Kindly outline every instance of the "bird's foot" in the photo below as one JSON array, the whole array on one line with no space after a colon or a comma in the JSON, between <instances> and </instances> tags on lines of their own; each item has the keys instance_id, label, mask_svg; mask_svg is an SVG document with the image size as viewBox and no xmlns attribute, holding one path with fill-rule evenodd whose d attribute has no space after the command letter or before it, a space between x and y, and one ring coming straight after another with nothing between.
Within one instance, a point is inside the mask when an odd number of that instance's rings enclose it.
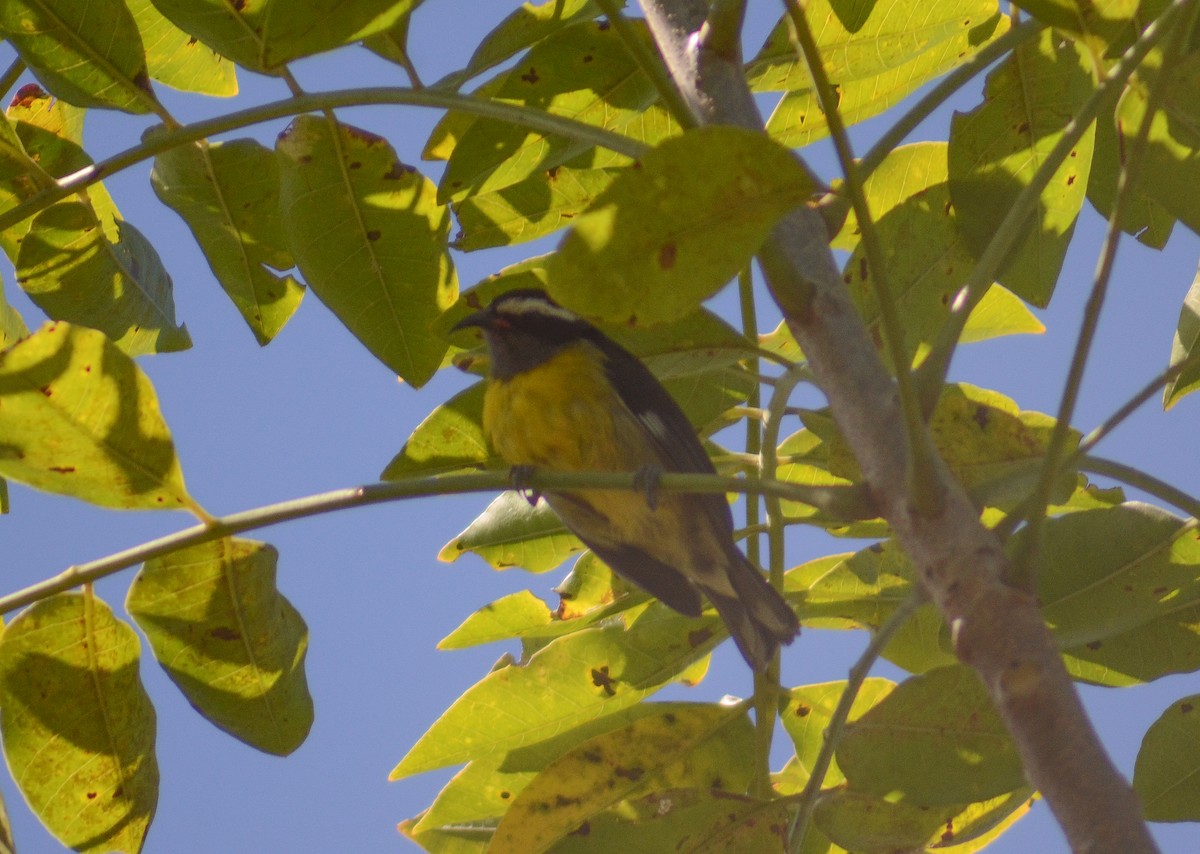
<instances>
[{"instance_id":1,"label":"bird's foot","mask_svg":"<svg viewBox=\"0 0 1200 854\"><path fill-rule=\"evenodd\" d=\"M509 476L512 488L520 494L531 506L535 506L540 499L542 493L529 485L536 471L536 467L529 465L515 465L511 467Z\"/></svg>"}]
</instances>

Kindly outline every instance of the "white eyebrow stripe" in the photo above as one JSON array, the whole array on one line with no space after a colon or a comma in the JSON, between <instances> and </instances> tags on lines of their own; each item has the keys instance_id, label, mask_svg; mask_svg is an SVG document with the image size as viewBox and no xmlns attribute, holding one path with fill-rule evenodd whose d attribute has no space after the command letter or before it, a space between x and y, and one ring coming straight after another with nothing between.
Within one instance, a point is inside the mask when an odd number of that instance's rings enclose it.
<instances>
[{"instance_id":1,"label":"white eyebrow stripe","mask_svg":"<svg viewBox=\"0 0 1200 854\"><path fill-rule=\"evenodd\" d=\"M576 322L580 320L579 316L568 310L536 298L513 298L502 302L499 309L500 313L508 313L516 315L536 315L553 317L570 322Z\"/></svg>"}]
</instances>

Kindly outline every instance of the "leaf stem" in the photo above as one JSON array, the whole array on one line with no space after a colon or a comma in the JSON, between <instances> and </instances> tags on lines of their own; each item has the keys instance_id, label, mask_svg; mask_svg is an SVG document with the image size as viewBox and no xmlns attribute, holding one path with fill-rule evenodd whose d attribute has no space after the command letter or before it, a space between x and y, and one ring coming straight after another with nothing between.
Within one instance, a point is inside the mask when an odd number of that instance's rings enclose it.
<instances>
[{"instance_id":1,"label":"leaf stem","mask_svg":"<svg viewBox=\"0 0 1200 854\"><path fill-rule=\"evenodd\" d=\"M867 647L850 669L846 687L842 693L824 734L825 738L806 785L798 797L800 808L793 820L788 835L788 854L800 854L809 823L815 809L818 797L855 700L872 667L894 635L907 621L923 600L921 592L914 590L898 606L872 637Z\"/></svg>"},{"instance_id":2,"label":"leaf stem","mask_svg":"<svg viewBox=\"0 0 1200 854\"><path fill-rule=\"evenodd\" d=\"M1192 517L1200 519L1200 500L1170 484L1148 473L1134 467L1106 458L1085 454L1079 460L1078 467L1083 470L1115 479L1140 490L1180 509Z\"/></svg>"},{"instance_id":3,"label":"leaf stem","mask_svg":"<svg viewBox=\"0 0 1200 854\"><path fill-rule=\"evenodd\" d=\"M43 190L0 214L0 231L7 229L56 202L107 177L180 145L276 119L339 107L374 105L405 105L455 110L518 124L546 133L552 133L607 148L633 158L640 157L648 148L638 141L595 126L533 108L444 91L398 87L380 87L340 90L302 95L255 106L211 119L177 127L160 134L153 134L143 142L58 180L55 186Z\"/></svg>"},{"instance_id":4,"label":"leaf stem","mask_svg":"<svg viewBox=\"0 0 1200 854\"><path fill-rule=\"evenodd\" d=\"M14 86L26 69L25 63L21 57L17 56L0 77L0 97L5 96Z\"/></svg>"}]
</instances>

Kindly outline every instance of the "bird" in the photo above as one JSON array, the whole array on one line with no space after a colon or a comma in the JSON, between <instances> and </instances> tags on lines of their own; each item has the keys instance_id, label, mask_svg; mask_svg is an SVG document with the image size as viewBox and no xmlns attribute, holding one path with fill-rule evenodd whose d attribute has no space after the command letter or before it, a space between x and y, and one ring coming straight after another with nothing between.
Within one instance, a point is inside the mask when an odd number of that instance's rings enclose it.
<instances>
[{"instance_id":1,"label":"bird","mask_svg":"<svg viewBox=\"0 0 1200 854\"><path fill-rule=\"evenodd\" d=\"M557 304L543 289L521 288L499 294L486 307L463 318L453 329L479 328L483 335L490 362L481 423L487 440L509 466L561 472L716 473L712 463L682 409L639 359L581 316ZM700 617L705 596L714 606L751 670L761 673L772 662L780 645L790 643L799 630L797 617L784 598L734 544L732 512L723 493L694 494L591 488L546 491L543 496L567 528L614 571L683 615Z\"/></svg>"}]
</instances>

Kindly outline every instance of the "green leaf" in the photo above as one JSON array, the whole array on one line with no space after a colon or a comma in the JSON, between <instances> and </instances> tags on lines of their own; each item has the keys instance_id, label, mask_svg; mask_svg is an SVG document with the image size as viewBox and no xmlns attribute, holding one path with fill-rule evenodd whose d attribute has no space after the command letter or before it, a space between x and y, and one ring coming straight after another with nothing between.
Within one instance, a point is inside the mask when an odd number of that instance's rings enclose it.
<instances>
[{"instance_id":1,"label":"green leaf","mask_svg":"<svg viewBox=\"0 0 1200 854\"><path fill-rule=\"evenodd\" d=\"M793 818L792 804L779 800L763 801L727 792L690 788L664 790L630 801L588 822L587 833L571 835L554 846L553 854L590 854L597 851L614 852L624 851L691 852L698 854L784 854L787 850L787 830ZM818 854L819 849L804 848L803 854Z\"/></svg>"},{"instance_id":2,"label":"green leaf","mask_svg":"<svg viewBox=\"0 0 1200 854\"><path fill-rule=\"evenodd\" d=\"M4 198L14 205L53 185L53 179L73 174L94 164L82 147L85 110L53 97L36 84L29 84L20 88L5 113L17 139L4 146L8 154L3 192ZM115 204L102 183L95 183L79 201L90 207L108 239L116 239L115 221L120 218ZM26 219L0 234L0 245L15 265L21 238L30 230L32 219Z\"/></svg>"},{"instance_id":3,"label":"green leaf","mask_svg":"<svg viewBox=\"0 0 1200 854\"><path fill-rule=\"evenodd\" d=\"M10 770L34 812L58 839L79 852L139 851L157 804L159 775L155 754L155 712L138 676L140 649L135 632L92 594L67 593L39 601L14 619L0 636L0 730Z\"/></svg>"},{"instance_id":4,"label":"green leaf","mask_svg":"<svg viewBox=\"0 0 1200 854\"><path fill-rule=\"evenodd\" d=\"M676 319L695 309L748 263L778 219L789 210L804 201L814 189L793 153L758 133L739 128L712 126L668 139L644 156L638 169L627 169L575 223L549 261L548 288L557 301L581 313L614 321L652 324Z\"/></svg>"},{"instance_id":5,"label":"green leaf","mask_svg":"<svg viewBox=\"0 0 1200 854\"><path fill-rule=\"evenodd\" d=\"M656 703L642 702L610 715L592 720L543 741L471 761L444 787L415 827L417 833L497 819L505 814L515 798L544 768L581 744L599 735L619 729L647 716L668 714L673 708L682 712L695 707L688 703Z\"/></svg>"},{"instance_id":6,"label":"green leaf","mask_svg":"<svg viewBox=\"0 0 1200 854\"><path fill-rule=\"evenodd\" d=\"M569 835L594 816L624 800L657 790L683 787L743 792L753 775L754 733L744 705L727 706L698 704L686 709L673 704L659 713L643 716L623 727L592 738L550 763L523 789L499 823L489 850L495 854L546 851L553 843Z\"/></svg>"},{"instance_id":7,"label":"green leaf","mask_svg":"<svg viewBox=\"0 0 1200 854\"><path fill-rule=\"evenodd\" d=\"M658 97L650 81L627 49L620 34L606 24L584 21L563 28L533 47L498 83L486 88L489 97L524 105L617 132L635 120ZM592 147L587 143L532 131L507 121L479 118L466 125L454 146L439 188L439 202L458 201L467 196L492 191L521 182L532 174L557 167ZM643 24L638 29L647 38Z\"/></svg>"},{"instance_id":8,"label":"green leaf","mask_svg":"<svg viewBox=\"0 0 1200 854\"><path fill-rule=\"evenodd\" d=\"M1183 397L1200 387L1200 303L1200 271L1199 269L1182 304L1168 364L1179 364L1186 359L1190 362L1165 386L1163 400L1164 409L1169 409Z\"/></svg>"},{"instance_id":9,"label":"green leaf","mask_svg":"<svg viewBox=\"0 0 1200 854\"><path fill-rule=\"evenodd\" d=\"M534 173L518 183L494 190L468 196L452 205L461 228L454 242L456 248L466 251L527 242L566 227L600 195L621 171L616 169L575 169L564 165Z\"/></svg>"},{"instance_id":10,"label":"green leaf","mask_svg":"<svg viewBox=\"0 0 1200 854\"><path fill-rule=\"evenodd\" d=\"M78 106L114 108L132 113L145 113L160 109L150 86L141 38L132 15L121 0L96 0L81 3L74 0L6 0L0 7L0 33L12 43L22 58L43 84L58 97Z\"/></svg>"},{"instance_id":11,"label":"green leaf","mask_svg":"<svg viewBox=\"0 0 1200 854\"><path fill-rule=\"evenodd\" d=\"M798 615L803 625L816 628L847 629L865 628L877 630L916 589L914 568L900 547L890 540L867 547L851 555L833 555L812 561L788 571L785 577L785 592L789 600L798 604ZM897 632L882 653L884 658L911 672L923 672L956 662L944 622L935 606L928 603L921 606Z\"/></svg>"},{"instance_id":12,"label":"green leaf","mask_svg":"<svg viewBox=\"0 0 1200 854\"><path fill-rule=\"evenodd\" d=\"M303 666L308 644L307 628L298 612L276 587L277 550L264 543L227 537L147 561L130 586L125 607L148 638L156 658L193 707L214 724L249 745L271 754L288 755L303 743L313 722L313 706Z\"/></svg>"},{"instance_id":13,"label":"green leaf","mask_svg":"<svg viewBox=\"0 0 1200 854\"><path fill-rule=\"evenodd\" d=\"M1013 400L997 392L962 383L945 385L930 422L930 432L935 446L952 472L967 489L973 499L984 506L1010 509L1026 497L1040 476L1040 467L1054 423L1054 418L1041 413L1020 410ZM862 478L852 452L839 433L833 435L828 453L829 471L834 475L856 482ZM1066 501L1076 488L1075 472L1062 472L1056 483L1052 501ZM1081 435L1073 430L1069 433L1068 450L1073 450Z\"/></svg>"},{"instance_id":14,"label":"green leaf","mask_svg":"<svg viewBox=\"0 0 1200 854\"><path fill-rule=\"evenodd\" d=\"M1137 33L1134 29L1134 20L1142 4L1137 0L1100 0L1096 2L1078 3L1073 0L1021 0L1016 6L1060 32L1081 40L1094 55L1118 56Z\"/></svg>"},{"instance_id":15,"label":"green leaf","mask_svg":"<svg viewBox=\"0 0 1200 854\"><path fill-rule=\"evenodd\" d=\"M969 316L959 340L960 344L973 343L1009 335L1022 334L1042 334L1046 328L1019 297L999 284L993 284L986 292Z\"/></svg>"},{"instance_id":16,"label":"green leaf","mask_svg":"<svg viewBox=\"0 0 1200 854\"><path fill-rule=\"evenodd\" d=\"M1130 141L1125 135L1136 133L1136 127L1119 129L1114 105L1101 112L1097 119L1093 163L1087 187L1087 198L1106 221L1111 219L1115 203L1119 178L1123 162L1126 158L1125 150ZM1145 245L1160 249L1165 246L1172 232L1176 219L1162 205L1149 194L1143 177L1127 190L1120 225L1123 231L1134 236Z\"/></svg>"},{"instance_id":17,"label":"green leaf","mask_svg":"<svg viewBox=\"0 0 1200 854\"><path fill-rule=\"evenodd\" d=\"M778 703L780 720L794 745L796 759L794 771L797 775L796 782L802 785L810 778L812 769L826 741L826 731L830 724L835 709L847 685L846 680L791 688L780 697ZM889 694L896 684L884 678L872 677L864 680L853 702L848 720L853 721ZM826 789L841 784L846 779L834 759L825 774L822 788Z\"/></svg>"},{"instance_id":18,"label":"green leaf","mask_svg":"<svg viewBox=\"0 0 1200 854\"><path fill-rule=\"evenodd\" d=\"M1021 410L1013 400L997 392L961 383L948 385L944 388L930 422L930 429L934 443L953 473L967 489L973 500L985 506L1012 509L1029 494L1040 477L1041 465L1056 419L1038 412ZM1067 471L1061 474L1054 485L1052 501L1066 501L1076 486L1075 472ZM1073 451L1082 436L1073 429L1068 432L1067 451Z\"/></svg>"},{"instance_id":19,"label":"green leaf","mask_svg":"<svg viewBox=\"0 0 1200 854\"><path fill-rule=\"evenodd\" d=\"M28 329L19 313L7 303L2 288L0 288L0 350L8 348L18 340L30 334Z\"/></svg>"},{"instance_id":20,"label":"green leaf","mask_svg":"<svg viewBox=\"0 0 1200 854\"><path fill-rule=\"evenodd\" d=\"M301 4L280 0L247 0L232 4L224 0L153 0L155 7L178 27L245 68L265 73L274 73L291 60L330 50L387 30L415 7L420 0L404 0L382 4L375 0L314 0Z\"/></svg>"},{"instance_id":21,"label":"green leaf","mask_svg":"<svg viewBox=\"0 0 1200 854\"><path fill-rule=\"evenodd\" d=\"M450 634L438 643L438 650L453 650L516 637L522 637L554 625L554 615L545 602L527 589L503 597L474 612Z\"/></svg>"},{"instance_id":22,"label":"green leaf","mask_svg":"<svg viewBox=\"0 0 1200 854\"><path fill-rule=\"evenodd\" d=\"M416 819L408 819L397 824L398 831L430 854L484 854L490 841L494 828L488 825L453 826L444 828L435 828L419 832L415 831Z\"/></svg>"},{"instance_id":23,"label":"green leaf","mask_svg":"<svg viewBox=\"0 0 1200 854\"><path fill-rule=\"evenodd\" d=\"M568 556L581 550L583 546L567 529L545 501L539 501L532 507L523 495L510 490L499 495L470 525L442 548L438 555L439 561L452 562L466 552L474 552L495 569L521 568L534 573L546 572L560 565Z\"/></svg>"},{"instance_id":24,"label":"green leaf","mask_svg":"<svg viewBox=\"0 0 1200 854\"><path fill-rule=\"evenodd\" d=\"M527 2L506 17L482 39L463 71L450 75L449 79L464 80L477 75L504 62L520 52L541 42L567 25L597 17L601 12L593 0L547 0L539 5ZM618 7L624 6L624 0L620 0Z\"/></svg>"},{"instance_id":25,"label":"green leaf","mask_svg":"<svg viewBox=\"0 0 1200 854\"><path fill-rule=\"evenodd\" d=\"M1091 64L1073 42L1061 40L1047 29L1038 40L1023 42L1008 59L988 75L983 103L972 111L954 116L951 126L949 152L950 192L963 238L978 258L992 239L1002 219L1074 119L1075 114L1094 91ZM1085 196L1092 157L1095 129L1093 124L1069 154L1042 193L1034 213L1028 217L1029 230L1018 238L1000 271L1000 281L1024 299L1043 307L1048 304L1059 275L1068 243Z\"/></svg>"},{"instance_id":26,"label":"green leaf","mask_svg":"<svg viewBox=\"0 0 1200 854\"><path fill-rule=\"evenodd\" d=\"M347 125L332 125L324 118L299 115L277 141L281 180L280 200L285 230L294 258L312 290L377 358L414 387L424 384L439 367L447 345L431 333L429 324L456 299L458 283L446 246L450 225L449 211L436 204L434 186L415 170L399 162L385 139Z\"/></svg>"},{"instance_id":27,"label":"green leaf","mask_svg":"<svg viewBox=\"0 0 1200 854\"><path fill-rule=\"evenodd\" d=\"M128 509L178 509L196 506L186 492L171 436L161 416L153 386L137 365L100 332L63 323L50 323L0 355L0 475L47 491L70 495L101 506Z\"/></svg>"},{"instance_id":28,"label":"green leaf","mask_svg":"<svg viewBox=\"0 0 1200 854\"><path fill-rule=\"evenodd\" d=\"M0 854L16 854L17 849L13 840L11 824L4 801L0 800Z\"/></svg>"},{"instance_id":29,"label":"green leaf","mask_svg":"<svg viewBox=\"0 0 1200 854\"><path fill-rule=\"evenodd\" d=\"M1200 768L1200 695L1191 695L1176 701L1152 724L1143 739L1135 765L1133 787L1141 802L1144 816L1149 821L1200 821L1200 791L1195 784Z\"/></svg>"},{"instance_id":30,"label":"green leaf","mask_svg":"<svg viewBox=\"0 0 1200 854\"><path fill-rule=\"evenodd\" d=\"M724 634L718 617L712 616L689 620L658 603L642 614L628 629L620 625L586 629L550 643L524 664L511 664L493 671L459 698L422 737L390 774L392 779L471 760L546 740L569 728L631 706L677 677L696 661L706 655Z\"/></svg>"},{"instance_id":31,"label":"green leaf","mask_svg":"<svg viewBox=\"0 0 1200 854\"><path fill-rule=\"evenodd\" d=\"M145 50L149 76L175 89L220 97L233 97L238 91L235 68L233 64L174 25L157 10L151 0L125 0L141 34Z\"/></svg>"},{"instance_id":32,"label":"green leaf","mask_svg":"<svg viewBox=\"0 0 1200 854\"><path fill-rule=\"evenodd\" d=\"M864 188L884 254L885 276L904 332L904 342L908 363L925 355L948 317L951 300L966 281L975 265L973 256L961 237L950 201L946 143L934 142L904 146L892 152L866 182ZM875 294L874 271L868 265L865 251L860 242L843 268L843 278L854 301L891 371L896 370L883 346L880 309ZM844 229L857 233L857 219L848 220Z\"/></svg>"},{"instance_id":33,"label":"green leaf","mask_svg":"<svg viewBox=\"0 0 1200 854\"><path fill-rule=\"evenodd\" d=\"M501 598L476 611L437 645L440 650L457 649L514 638L540 640L547 640L574 632L637 606L647 604L649 597L612 574L610 569L590 551L580 556L570 574L554 591L560 595L560 605L552 612L547 604L529 591L521 591Z\"/></svg>"},{"instance_id":34,"label":"green leaf","mask_svg":"<svg viewBox=\"0 0 1200 854\"><path fill-rule=\"evenodd\" d=\"M1077 678L1105 685L1129 685L1177 672L1189 672L1200 667L1200 539L1193 522L1186 522L1158 508L1134 502L1109 508L1072 513L1046 522L1037 592L1046 621L1053 629L1070 671Z\"/></svg>"},{"instance_id":35,"label":"green leaf","mask_svg":"<svg viewBox=\"0 0 1200 854\"><path fill-rule=\"evenodd\" d=\"M389 463L380 476L382 480L398 480L410 477L435 475L488 465L499 460L490 450L482 429L482 408L486 382L480 382L457 394L439 406L417 426L402 448Z\"/></svg>"},{"instance_id":36,"label":"green leaf","mask_svg":"<svg viewBox=\"0 0 1200 854\"><path fill-rule=\"evenodd\" d=\"M840 88L852 80L867 80L889 74L899 79L905 74L924 75L914 78L909 91L963 61L966 48L979 45L984 24L994 25L998 9L994 0L939 0L923 7L921 16L910 15L911 8L899 0L881 0L872 4L856 4L838 0L815 0L804 8L830 82ZM789 33L789 19L785 13L777 23L757 55L747 65L747 77L754 91L789 91L807 89L812 85L805 61L798 56Z\"/></svg>"},{"instance_id":37,"label":"green leaf","mask_svg":"<svg viewBox=\"0 0 1200 854\"><path fill-rule=\"evenodd\" d=\"M1147 145L1141 166L1140 188L1171 215L1177 218L1195 232L1200 232L1200 198L1189 190L1200 181L1200 109L1196 95L1200 88L1200 51L1194 50L1171 64L1158 109L1151 121ZM1116 114L1124 150L1128 150L1145 116L1150 89L1161 73L1161 51L1155 51L1149 55L1119 101Z\"/></svg>"},{"instance_id":38,"label":"green leaf","mask_svg":"<svg viewBox=\"0 0 1200 854\"><path fill-rule=\"evenodd\" d=\"M176 147L156 157L150 180L157 196L187 222L217 278L253 332L260 345L269 343L297 309L305 290L292 276L274 273L295 266L285 238L279 207L280 182L277 156L253 140L245 139L221 143L201 143Z\"/></svg>"},{"instance_id":39,"label":"green leaf","mask_svg":"<svg viewBox=\"0 0 1200 854\"><path fill-rule=\"evenodd\" d=\"M897 851L933 851L962 852L979 850L1028 812L1034 800L1032 788L1023 787L1012 792L981 802L928 807L893 801L845 788L823 794L814 812L813 820L819 829L835 843L859 854L890 854Z\"/></svg>"},{"instance_id":40,"label":"green leaf","mask_svg":"<svg viewBox=\"0 0 1200 854\"><path fill-rule=\"evenodd\" d=\"M21 243L17 259L17 281L34 302L53 319L94 327L109 336L120 348L131 355L176 351L189 348L192 342L185 325L176 323L172 281L153 246L130 222L115 221L116 239L111 241L90 207L81 201L64 200L38 213Z\"/></svg>"},{"instance_id":41,"label":"green leaf","mask_svg":"<svg viewBox=\"0 0 1200 854\"><path fill-rule=\"evenodd\" d=\"M962 665L950 665L904 680L885 698L848 726L835 755L852 789L869 794L896 797L916 806L942 806L991 799L1023 787L1026 783L1017 750L974 671Z\"/></svg>"},{"instance_id":42,"label":"green leaf","mask_svg":"<svg viewBox=\"0 0 1200 854\"><path fill-rule=\"evenodd\" d=\"M884 112L926 83L961 64L982 47L1009 30L1008 20L1000 15L993 0L961 0L931 4L920 17L910 14L910 7L898 0L871 4L858 4L858 8L873 10L864 27L850 32L822 2L825 21L819 29L807 9L831 82L837 91L839 116L847 127ZM829 127L817 94L810 84L805 63L797 61L785 31L781 36L793 59L790 63L765 68L755 87L790 89L776 105L767 122L767 133L788 147L803 147L829 135ZM775 51L780 44L777 29L765 49Z\"/></svg>"}]
</instances>

